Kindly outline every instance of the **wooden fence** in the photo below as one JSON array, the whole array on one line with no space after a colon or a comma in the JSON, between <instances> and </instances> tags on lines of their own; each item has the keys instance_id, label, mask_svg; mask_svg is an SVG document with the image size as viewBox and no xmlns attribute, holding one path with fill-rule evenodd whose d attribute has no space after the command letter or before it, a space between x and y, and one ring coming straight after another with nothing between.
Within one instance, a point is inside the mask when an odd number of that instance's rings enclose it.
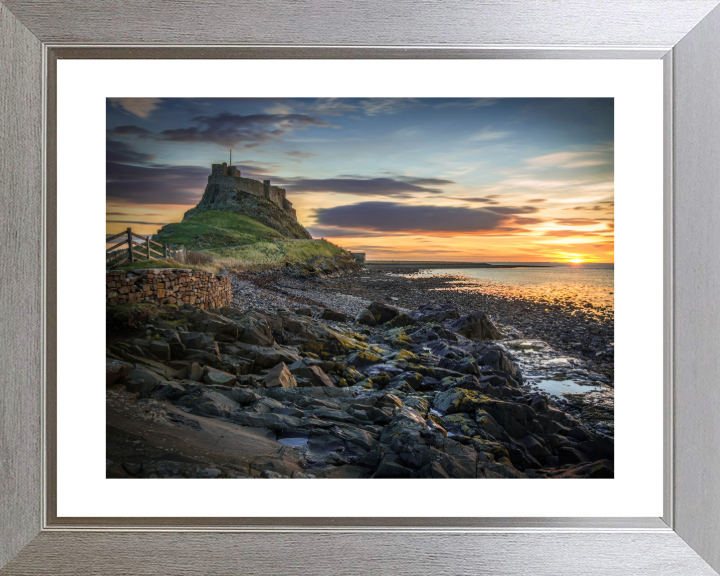
<instances>
[{"instance_id":1,"label":"wooden fence","mask_svg":"<svg viewBox=\"0 0 720 576\"><path fill-rule=\"evenodd\" d=\"M106 262L109 269L127 263L132 263L137 261L154 260L175 256L177 251L169 250L167 244L161 244L150 239L150 235L144 236L133 232L130 227L127 230L106 239L106 244L118 239L123 238L120 242L106 249Z\"/></svg>"}]
</instances>

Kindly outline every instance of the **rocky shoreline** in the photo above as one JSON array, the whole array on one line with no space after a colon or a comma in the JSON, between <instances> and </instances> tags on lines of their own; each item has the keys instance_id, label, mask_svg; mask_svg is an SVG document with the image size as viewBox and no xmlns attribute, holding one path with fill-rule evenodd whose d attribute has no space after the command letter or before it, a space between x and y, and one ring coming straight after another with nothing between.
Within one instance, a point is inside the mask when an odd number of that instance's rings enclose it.
<instances>
[{"instance_id":1,"label":"rocky shoreline","mask_svg":"<svg viewBox=\"0 0 720 576\"><path fill-rule=\"evenodd\" d=\"M232 278L233 305L205 311L189 305L156 307L142 318L108 323L107 378L107 477L366 478L613 478L611 365L601 353L563 356L563 347L578 352L568 335L588 337L588 348L600 347L613 327L606 315L578 313L564 305L506 300L497 295L479 300L465 292L443 290L452 279L387 275L393 270L372 268L325 278L295 270L243 273ZM551 363L555 372L600 386L610 398L596 403L588 394L555 395L542 392L537 375L546 373ZM547 335L554 326L556 341ZM120 316L109 308L109 319Z\"/></svg>"}]
</instances>

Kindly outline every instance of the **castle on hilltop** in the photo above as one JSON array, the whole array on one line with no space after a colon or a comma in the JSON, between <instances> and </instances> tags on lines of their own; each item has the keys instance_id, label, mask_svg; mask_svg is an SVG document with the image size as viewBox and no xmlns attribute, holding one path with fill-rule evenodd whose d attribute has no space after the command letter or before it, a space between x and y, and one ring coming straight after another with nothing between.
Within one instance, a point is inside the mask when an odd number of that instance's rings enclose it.
<instances>
[{"instance_id":1,"label":"castle on hilltop","mask_svg":"<svg viewBox=\"0 0 720 576\"><path fill-rule=\"evenodd\" d=\"M275 204L290 216L293 220L297 221L296 211L286 197L286 189L271 185L269 180L260 181L241 177L241 171L235 166L229 166L225 161L221 164L212 164L212 171L208 178L208 182L201 204L213 204L235 192L242 192L261 197Z\"/></svg>"}]
</instances>

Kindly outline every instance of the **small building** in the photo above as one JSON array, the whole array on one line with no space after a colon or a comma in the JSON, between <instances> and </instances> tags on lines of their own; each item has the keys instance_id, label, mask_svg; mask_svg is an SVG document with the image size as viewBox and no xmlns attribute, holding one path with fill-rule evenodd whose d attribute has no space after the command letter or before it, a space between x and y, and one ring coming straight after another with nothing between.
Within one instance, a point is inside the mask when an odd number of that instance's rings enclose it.
<instances>
[{"instance_id":1,"label":"small building","mask_svg":"<svg viewBox=\"0 0 720 576\"><path fill-rule=\"evenodd\" d=\"M366 258L366 253L362 252L350 252L350 253L354 260L359 262L364 263Z\"/></svg>"}]
</instances>

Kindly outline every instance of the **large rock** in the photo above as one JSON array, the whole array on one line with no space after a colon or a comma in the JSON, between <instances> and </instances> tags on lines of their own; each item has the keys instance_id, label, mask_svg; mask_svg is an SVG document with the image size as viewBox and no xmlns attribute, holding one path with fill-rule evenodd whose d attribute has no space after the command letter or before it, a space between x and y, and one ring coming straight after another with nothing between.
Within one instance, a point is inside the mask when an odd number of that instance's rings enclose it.
<instances>
[{"instance_id":1,"label":"large rock","mask_svg":"<svg viewBox=\"0 0 720 576\"><path fill-rule=\"evenodd\" d=\"M106 385L112 385L119 379L127 375L132 370L133 366L132 364L113 359L107 358L106 361Z\"/></svg>"},{"instance_id":2,"label":"large rock","mask_svg":"<svg viewBox=\"0 0 720 576\"><path fill-rule=\"evenodd\" d=\"M420 323L433 322L444 322L451 319L456 319L460 316L455 308L446 304L441 306L431 305L423 305L409 314Z\"/></svg>"},{"instance_id":3,"label":"large rock","mask_svg":"<svg viewBox=\"0 0 720 576\"><path fill-rule=\"evenodd\" d=\"M494 370L500 371L511 376L517 382L522 383L523 379L522 375L505 351L496 344L485 349L483 355L478 355L477 360L479 365L488 366ZM508 382L509 386L516 387L516 383Z\"/></svg>"},{"instance_id":4,"label":"large rock","mask_svg":"<svg viewBox=\"0 0 720 576\"><path fill-rule=\"evenodd\" d=\"M385 327L390 328L404 327L413 325L417 323L417 320L407 314L401 312L392 319L385 323Z\"/></svg>"},{"instance_id":5,"label":"large rock","mask_svg":"<svg viewBox=\"0 0 720 576\"><path fill-rule=\"evenodd\" d=\"M188 372L187 379L198 382L201 381L204 375L204 371L202 366L196 362L195 362L190 365Z\"/></svg>"},{"instance_id":6,"label":"large rock","mask_svg":"<svg viewBox=\"0 0 720 576\"><path fill-rule=\"evenodd\" d=\"M365 309L356 316L355 321L360 324L368 326L376 326L377 322L374 316L369 310Z\"/></svg>"},{"instance_id":7,"label":"large rock","mask_svg":"<svg viewBox=\"0 0 720 576\"><path fill-rule=\"evenodd\" d=\"M150 342L149 349L150 353L156 358L162 361L166 361L170 360L171 355L170 350L170 346L166 341L162 340L154 340Z\"/></svg>"},{"instance_id":8,"label":"large rock","mask_svg":"<svg viewBox=\"0 0 720 576\"><path fill-rule=\"evenodd\" d=\"M367 366L378 363L382 361L382 357L378 356L378 355L368 351L359 351L351 354L348 358L348 364L349 364L357 368Z\"/></svg>"},{"instance_id":9,"label":"large rock","mask_svg":"<svg viewBox=\"0 0 720 576\"><path fill-rule=\"evenodd\" d=\"M491 399L477 392L463 388L452 388L436 395L433 402L433 409L438 413L442 415L449 414L465 413L472 414L478 409L482 409L485 405Z\"/></svg>"},{"instance_id":10,"label":"large rock","mask_svg":"<svg viewBox=\"0 0 720 576\"><path fill-rule=\"evenodd\" d=\"M233 420L239 424L244 426L259 427L267 428L278 431L294 428L299 426L301 422L299 418L293 416L274 413L238 412L233 415Z\"/></svg>"},{"instance_id":11,"label":"large rock","mask_svg":"<svg viewBox=\"0 0 720 576\"><path fill-rule=\"evenodd\" d=\"M288 368L285 363L281 362L272 369L266 376L264 382L264 386L267 388L282 387L284 388L297 387L297 382Z\"/></svg>"},{"instance_id":12,"label":"large rock","mask_svg":"<svg viewBox=\"0 0 720 576\"><path fill-rule=\"evenodd\" d=\"M228 386L232 386L236 383L236 378L234 375L209 367L205 367L203 381L207 384Z\"/></svg>"},{"instance_id":13,"label":"large rock","mask_svg":"<svg viewBox=\"0 0 720 576\"><path fill-rule=\"evenodd\" d=\"M456 320L446 322L447 327L454 332L471 339L484 340L498 340L502 338L502 335L490 319L483 313L477 311L473 311Z\"/></svg>"},{"instance_id":14,"label":"large rock","mask_svg":"<svg viewBox=\"0 0 720 576\"><path fill-rule=\"evenodd\" d=\"M288 364L292 364L302 359L300 355L293 349L276 344L272 347L252 346L241 344L241 348L238 352L243 356L247 356L253 359L255 368L270 368L275 366L281 362Z\"/></svg>"},{"instance_id":15,"label":"large rock","mask_svg":"<svg viewBox=\"0 0 720 576\"><path fill-rule=\"evenodd\" d=\"M185 395L188 384L184 382L171 381L166 384L155 389L153 396L166 399L170 401L175 401Z\"/></svg>"},{"instance_id":16,"label":"large rock","mask_svg":"<svg viewBox=\"0 0 720 576\"><path fill-rule=\"evenodd\" d=\"M197 332L185 332L183 333L179 333L178 335L183 345L188 349L203 350L208 344L212 343L213 339L211 336Z\"/></svg>"},{"instance_id":17,"label":"large rock","mask_svg":"<svg viewBox=\"0 0 720 576\"><path fill-rule=\"evenodd\" d=\"M227 396L219 392L200 386L193 386L194 390L181 398L176 404L186 409L191 414L213 417L222 417L227 418L241 407L239 404Z\"/></svg>"},{"instance_id":18,"label":"large rock","mask_svg":"<svg viewBox=\"0 0 720 576\"><path fill-rule=\"evenodd\" d=\"M141 396L148 396L157 388L167 382L166 378L148 369L137 367L131 370L123 379L126 389L131 392L136 392Z\"/></svg>"},{"instance_id":19,"label":"large rock","mask_svg":"<svg viewBox=\"0 0 720 576\"><path fill-rule=\"evenodd\" d=\"M395 318L400 313L398 309L379 302L373 302L368 308L368 310L373 316L377 324L383 324Z\"/></svg>"},{"instance_id":20,"label":"large rock","mask_svg":"<svg viewBox=\"0 0 720 576\"><path fill-rule=\"evenodd\" d=\"M322 313L321 319L325 320L341 322L346 322L347 320L346 315L340 312L333 310L329 308L325 308Z\"/></svg>"},{"instance_id":21,"label":"large rock","mask_svg":"<svg viewBox=\"0 0 720 576\"><path fill-rule=\"evenodd\" d=\"M271 329L266 320L258 320L251 318L246 318L241 322L242 332L237 339L242 342L255 345L268 347L274 343L274 338Z\"/></svg>"},{"instance_id":22,"label":"large rock","mask_svg":"<svg viewBox=\"0 0 720 576\"><path fill-rule=\"evenodd\" d=\"M316 386L335 387L334 383L330 379L320 367L314 365L312 366L307 366L300 368L297 372L300 377L308 379Z\"/></svg>"}]
</instances>

